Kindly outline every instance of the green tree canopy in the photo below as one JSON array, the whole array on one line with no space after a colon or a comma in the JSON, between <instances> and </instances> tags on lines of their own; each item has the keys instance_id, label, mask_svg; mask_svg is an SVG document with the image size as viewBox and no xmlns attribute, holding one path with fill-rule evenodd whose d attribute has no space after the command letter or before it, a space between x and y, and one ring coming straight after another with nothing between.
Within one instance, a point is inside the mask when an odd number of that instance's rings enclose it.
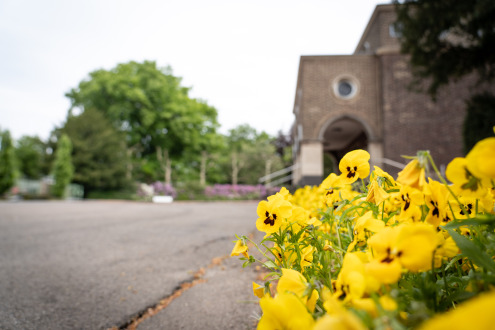
<instances>
[{"instance_id":1,"label":"green tree canopy","mask_svg":"<svg viewBox=\"0 0 495 330\"><path fill-rule=\"evenodd\" d=\"M61 131L67 135L72 142L73 149L72 154L72 162L74 166L74 171L73 182L83 185L85 195L94 190L117 190L126 187L129 183L129 175L127 175L128 163L127 151L123 133L116 130L100 111L90 108L77 116L69 116L64 126Z\"/></svg>"},{"instance_id":2,"label":"green tree canopy","mask_svg":"<svg viewBox=\"0 0 495 330\"><path fill-rule=\"evenodd\" d=\"M495 43L495 0L465 0L455 1L433 0L407 0L403 1L393 0L397 5L397 21L396 26L401 32L401 44L402 52L410 55L410 61L416 81L417 88L424 82L424 78L428 78L428 92L434 97L439 88L470 73L475 72L479 73L479 82L492 81L495 76L495 53L492 48Z\"/></svg>"},{"instance_id":3,"label":"green tree canopy","mask_svg":"<svg viewBox=\"0 0 495 330\"><path fill-rule=\"evenodd\" d=\"M48 174L45 167L46 145L38 136L23 136L18 140L16 142L16 157L18 161L19 171L21 175L29 179L38 179Z\"/></svg>"},{"instance_id":4,"label":"green tree canopy","mask_svg":"<svg viewBox=\"0 0 495 330\"><path fill-rule=\"evenodd\" d=\"M188 89L180 86L180 79L172 75L170 68L161 69L157 67L155 62L146 61L142 63L132 62L121 64L111 70L98 70L90 73L90 79L81 82L77 89L72 89L67 95L72 103L72 108L80 107L84 109L91 107L102 111L116 127L127 133L127 141L129 146L139 146L140 151L144 153L154 153L157 145L164 147L172 154L180 154L184 146L194 138L198 123L211 126L216 125L216 111L210 107L202 107L188 97Z\"/></svg>"},{"instance_id":5,"label":"green tree canopy","mask_svg":"<svg viewBox=\"0 0 495 330\"><path fill-rule=\"evenodd\" d=\"M171 160L180 159L185 152L193 150L200 150L204 148L204 141L209 141L208 135L215 134L218 126L216 109L199 100L189 98L188 89L180 85L180 78L173 76L170 68L158 68L155 62L147 61L141 63L133 62L118 65L112 70L98 70L89 74L89 79L80 82L79 86L69 91L66 95L71 101L71 111L78 108L83 111L90 108L96 109L102 112L115 128L125 133L125 140L134 157L141 160L140 166L147 180L156 180L155 174L163 169L166 178L170 178Z\"/></svg>"},{"instance_id":6,"label":"green tree canopy","mask_svg":"<svg viewBox=\"0 0 495 330\"><path fill-rule=\"evenodd\" d=\"M0 195L3 195L5 193L14 185L16 176L16 166L15 151L9 131L0 131Z\"/></svg>"},{"instance_id":7,"label":"green tree canopy","mask_svg":"<svg viewBox=\"0 0 495 330\"><path fill-rule=\"evenodd\" d=\"M52 192L54 196L59 197L63 197L66 187L68 186L72 179L74 171L71 154L72 150L72 144L69 138L66 134L62 134L57 144L57 149L55 153L55 159L53 165L53 170L54 184L52 187Z\"/></svg>"}]
</instances>

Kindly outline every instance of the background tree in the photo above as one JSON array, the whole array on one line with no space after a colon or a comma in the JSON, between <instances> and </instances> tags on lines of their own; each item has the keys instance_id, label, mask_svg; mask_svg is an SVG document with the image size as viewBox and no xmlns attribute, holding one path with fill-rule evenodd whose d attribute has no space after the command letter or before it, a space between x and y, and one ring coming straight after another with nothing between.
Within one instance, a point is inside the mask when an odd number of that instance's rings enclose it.
<instances>
[{"instance_id":1,"label":"background tree","mask_svg":"<svg viewBox=\"0 0 495 330\"><path fill-rule=\"evenodd\" d=\"M89 79L81 82L78 87L69 91L66 95L71 101L71 111L78 108L83 111L89 108L95 108L102 112L115 128L125 133L127 146L139 166L137 173L139 180L152 181L157 179L156 174L162 172L165 181L169 181L171 177L172 162L180 159L184 152L201 139L201 134L209 130L215 130L217 125L217 111L212 107L208 106L203 102L189 98L188 93L189 89L180 85L180 78L173 76L170 68L158 68L155 62L146 61L142 63L132 62L117 65L113 70L98 70L90 73Z\"/></svg>"},{"instance_id":2,"label":"background tree","mask_svg":"<svg viewBox=\"0 0 495 330\"><path fill-rule=\"evenodd\" d=\"M495 43L495 1L487 0L442 1L432 0L411 0L399 1L395 0L397 11L397 18L396 27L400 32L401 49L403 53L410 55L410 61L414 77L412 87L419 91L426 90L435 100L438 90L452 81L456 81L468 75L476 73L477 81L475 87L482 87L491 84L495 77L495 53L492 48ZM495 120L493 116L495 100L495 96L482 92L471 96L470 100L466 100L468 109L464 125L464 149L468 150L473 143L487 136L486 126L495 126Z\"/></svg>"},{"instance_id":3,"label":"background tree","mask_svg":"<svg viewBox=\"0 0 495 330\"><path fill-rule=\"evenodd\" d=\"M125 188L131 183L126 177L127 163L127 152L124 135L122 132L117 131L105 117L102 113L94 109L90 108L77 116L73 115L69 116L61 132L67 135L72 143L72 163L74 167L74 171L73 182L80 184L84 187L84 192L85 196L94 191L104 191L119 190Z\"/></svg>"},{"instance_id":4,"label":"background tree","mask_svg":"<svg viewBox=\"0 0 495 330\"><path fill-rule=\"evenodd\" d=\"M274 139L264 132L259 133L251 126L244 124L236 127L230 130L226 138L230 151L230 165L231 181L234 185L239 183L248 184L258 184L258 179L279 169L283 166L281 158L277 155Z\"/></svg>"},{"instance_id":5,"label":"background tree","mask_svg":"<svg viewBox=\"0 0 495 330\"><path fill-rule=\"evenodd\" d=\"M292 156L292 152L293 140L291 134L285 134L280 130L275 138L273 143L276 149L277 154L279 155L282 160L284 168L285 167L291 166L293 163Z\"/></svg>"},{"instance_id":6,"label":"background tree","mask_svg":"<svg viewBox=\"0 0 495 330\"><path fill-rule=\"evenodd\" d=\"M249 160L244 171L242 172L240 177L242 181L253 184L257 184L260 178L270 174L284 167L282 158L276 151L276 139L264 132L262 132L257 134L249 154Z\"/></svg>"},{"instance_id":7,"label":"background tree","mask_svg":"<svg viewBox=\"0 0 495 330\"><path fill-rule=\"evenodd\" d=\"M0 195L2 195L9 191L10 188L12 188L15 182L16 174L16 167L15 152L9 130L3 131L0 130Z\"/></svg>"},{"instance_id":8,"label":"background tree","mask_svg":"<svg viewBox=\"0 0 495 330\"><path fill-rule=\"evenodd\" d=\"M246 166L249 159L248 153L249 154L253 152L253 141L255 141L257 134L255 129L247 124L243 124L229 130L227 137L227 142L230 149L230 161L231 183L234 185L238 184L239 172Z\"/></svg>"},{"instance_id":9,"label":"background tree","mask_svg":"<svg viewBox=\"0 0 495 330\"><path fill-rule=\"evenodd\" d=\"M71 154L72 150L72 144L69 138L66 134L62 134L58 142L57 147L55 154L55 159L53 165L53 170L54 184L52 187L52 194L56 197L60 198L64 196L65 190L71 181L73 176L74 170Z\"/></svg>"},{"instance_id":10,"label":"background tree","mask_svg":"<svg viewBox=\"0 0 495 330\"><path fill-rule=\"evenodd\" d=\"M16 146L15 151L18 162L19 171L22 176L29 179L40 179L44 175L48 174L47 168L45 167L46 159L46 145L38 136L24 136L16 141Z\"/></svg>"},{"instance_id":11,"label":"background tree","mask_svg":"<svg viewBox=\"0 0 495 330\"><path fill-rule=\"evenodd\" d=\"M401 35L400 39L402 52L410 55L410 61L417 83L422 84L425 78L429 79L427 91L434 97L440 87L447 84L452 80L457 80L475 71L479 74L479 82L491 82L495 76L495 54L492 49L495 41L495 2L488 0L448 1L426 0L412 0L400 1L395 0L397 11L397 21L396 26Z\"/></svg>"},{"instance_id":12,"label":"background tree","mask_svg":"<svg viewBox=\"0 0 495 330\"><path fill-rule=\"evenodd\" d=\"M484 94L477 95L468 102L466 121L464 121L463 134L465 144L464 151L467 154L477 142L486 137L493 136L494 132L493 129L495 125L495 98L490 94L486 93Z\"/></svg>"}]
</instances>

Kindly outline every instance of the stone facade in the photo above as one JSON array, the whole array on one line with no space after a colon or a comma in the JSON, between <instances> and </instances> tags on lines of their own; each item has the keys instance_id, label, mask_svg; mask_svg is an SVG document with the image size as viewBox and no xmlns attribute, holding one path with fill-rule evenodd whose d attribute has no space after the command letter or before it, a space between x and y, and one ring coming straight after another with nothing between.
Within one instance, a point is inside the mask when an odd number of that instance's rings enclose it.
<instances>
[{"instance_id":1,"label":"stone facade","mask_svg":"<svg viewBox=\"0 0 495 330\"><path fill-rule=\"evenodd\" d=\"M338 160L347 152L359 148L370 151L372 165L377 165L394 175L400 170L400 165L407 163L401 155L415 155L418 150L430 150L439 168L444 168L451 159L462 154L462 125L465 113L465 101L472 91L473 76L466 78L441 90L435 103L427 95L409 91L408 86L412 78L407 56L400 54L400 47L393 25L396 16L394 5L378 5L374 12L353 55L325 56L301 56L294 108L295 121L292 132L294 139L294 161L297 168L294 173L294 183L300 185L320 183L323 177L329 174L329 170L337 171ZM332 169L324 169L323 163L324 155L328 155L334 164Z\"/></svg>"}]
</instances>

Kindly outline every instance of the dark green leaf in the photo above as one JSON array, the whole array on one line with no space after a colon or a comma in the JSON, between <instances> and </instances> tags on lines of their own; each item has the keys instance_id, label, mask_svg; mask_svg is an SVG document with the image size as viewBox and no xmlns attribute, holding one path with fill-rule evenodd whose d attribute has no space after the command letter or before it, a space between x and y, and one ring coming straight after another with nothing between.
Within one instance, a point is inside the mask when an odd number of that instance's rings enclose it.
<instances>
[{"instance_id":1,"label":"dark green leaf","mask_svg":"<svg viewBox=\"0 0 495 330\"><path fill-rule=\"evenodd\" d=\"M495 224L495 215L483 215L475 218L462 220L458 221L453 221L441 227L447 230L448 229L454 229L463 226L484 225L490 225Z\"/></svg>"},{"instance_id":2,"label":"dark green leaf","mask_svg":"<svg viewBox=\"0 0 495 330\"><path fill-rule=\"evenodd\" d=\"M491 257L482 249L469 239L459 234L450 228L448 231L451 236L461 251L463 255L469 258L472 262L478 266L490 271L495 272L495 263Z\"/></svg>"}]
</instances>

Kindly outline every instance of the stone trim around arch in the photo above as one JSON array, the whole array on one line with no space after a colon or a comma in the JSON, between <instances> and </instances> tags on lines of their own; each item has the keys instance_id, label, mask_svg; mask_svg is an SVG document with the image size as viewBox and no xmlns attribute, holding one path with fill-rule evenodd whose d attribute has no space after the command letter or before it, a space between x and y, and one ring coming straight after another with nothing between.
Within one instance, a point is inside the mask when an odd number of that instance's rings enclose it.
<instances>
[{"instance_id":1,"label":"stone trim around arch","mask_svg":"<svg viewBox=\"0 0 495 330\"><path fill-rule=\"evenodd\" d=\"M324 143L324 135L327 129L334 123L340 120L344 119L348 119L353 120L357 122L362 126L367 137L368 141L373 142L379 140L377 135L373 131L372 127L364 120L352 114L342 114L338 115L328 115L329 118L324 121L322 121L317 130L318 134L316 138L320 141Z\"/></svg>"}]
</instances>

